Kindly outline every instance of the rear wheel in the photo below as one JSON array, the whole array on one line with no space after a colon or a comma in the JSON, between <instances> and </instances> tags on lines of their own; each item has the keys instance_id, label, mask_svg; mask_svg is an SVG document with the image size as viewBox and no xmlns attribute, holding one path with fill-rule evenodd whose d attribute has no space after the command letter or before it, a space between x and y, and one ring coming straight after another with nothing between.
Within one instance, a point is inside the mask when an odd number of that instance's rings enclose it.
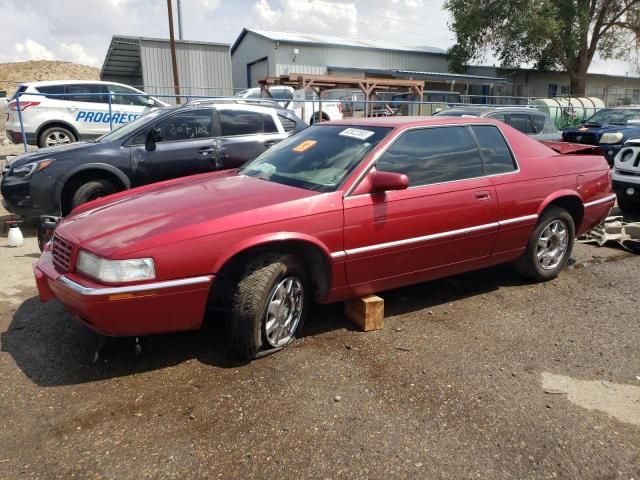
<instances>
[{"instance_id":1,"label":"rear wheel","mask_svg":"<svg viewBox=\"0 0 640 480\"><path fill-rule=\"evenodd\" d=\"M236 285L232 302L231 313L227 319L227 335L232 348L242 359L253 359L262 354L280 349L292 342L303 323L309 298L309 284L307 274L295 256L283 254L265 254L250 263Z\"/></svg>"},{"instance_id":2,"label":"rear wheel","mask_svg":"<svg viewBox=\"0 0 640 480\"><path fill-rule=\"evenodd\" d=\"M563 208L552 206L543 212L523 254L516 262L516 269L525 276L537 281L546 281L555 278L567 263L570 257L575 236L575 228L572 216Z\"/></svg>"},{"instance_id":3,"label":"rear wheel","mask_svg":"<svg viewBox=\"0 0 640 480\"><path fill-rule=\"evenodd\" d=\"M76 191L73 196L71 204L71 209L75 208L80 205L104 196L106 196L117 192L118 188L110 181L102 179L95 179L87 182L81 185Z\"/></svg>"},{"instance_id":4,"label":"rear wheel","mask_svg":"<svg viewBox=\"0 0 640 480\"><path fill-rule=\"evenodd\" d=\"M58 145L68 144L77 141L77 139L73 133L69 129L59 126L54 126L44 130L40 135L38 139L38 145L40 148L51 147Z\"/></svg>"}]
</instances>

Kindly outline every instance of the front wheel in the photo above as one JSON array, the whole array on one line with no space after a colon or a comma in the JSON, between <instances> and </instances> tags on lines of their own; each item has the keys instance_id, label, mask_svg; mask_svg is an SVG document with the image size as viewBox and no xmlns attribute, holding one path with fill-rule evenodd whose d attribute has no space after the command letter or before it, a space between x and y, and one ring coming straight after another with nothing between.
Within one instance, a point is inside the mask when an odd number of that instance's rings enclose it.
<instances>
[{"instance_id":1,"label":"front wheel","mask_svg":"<svg viewBox=\"0 0 640 480\"><path fill-rule=\"evenodd\" d=\"M80 205L104 196L110 195L117 192L118 188L110 181L102 179L95 179L97 180L92 180L85 183L80 186L73 195L71 208L73 209Z\"/></svg>"},{"instance_id":2,"label":"front wheel","mask_svg":"<svg viewBox=\"0 0 640 480\"><path fill-rule=\"evenodd\" d=\"M259 257L249 264L237 284L233 296L231 312L227 319L227 335L232 348L242 359L254 359L263 352L282 348L291 342L303 324L310 292L307 274L295 256L283 254L267 254Z\"/></svg>"},{"instance_id":3,"label":"front wheel","mask_svg":"<svg viewBox=\"0 0 640 480\"><path fill-rule=\"evenodd\" d=\"M517 270L525 276L537 281L546 281L555 278L568 262L572 251L575 235L575 225L572 217L565 209L553 206L543 212L522 256L516 263Z\"/></svg>"}]
</instances>

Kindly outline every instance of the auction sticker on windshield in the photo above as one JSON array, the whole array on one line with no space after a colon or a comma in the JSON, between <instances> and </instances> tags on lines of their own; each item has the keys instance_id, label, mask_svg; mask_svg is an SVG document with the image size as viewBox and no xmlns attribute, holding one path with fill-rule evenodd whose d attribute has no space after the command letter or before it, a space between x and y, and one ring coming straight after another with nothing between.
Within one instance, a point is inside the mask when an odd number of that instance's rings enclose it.
<instances>
[{"instance_id":1,"label":"auction sticker on windshield","mask_svg":"<svg viewBox=\"0 0 640 480\"><path fill-rule=\"evenodd\" d=\"M306 140L298 145L292 149L294 152L301 153L305 151L315 145L318 142L315 140Z\"/></svg>"},{"instance_id":2,"label":"auction sticker on windshield","mask_svg":"<svg viewBox=\"0 0 640 480\"><path fill-rule=\"evenodd\" d=\"M344 136L358 139L365 140L372 136L376 132L367 130L354 128L348 128L339 133L340 136Z\"/></svg>"}]
</instances>

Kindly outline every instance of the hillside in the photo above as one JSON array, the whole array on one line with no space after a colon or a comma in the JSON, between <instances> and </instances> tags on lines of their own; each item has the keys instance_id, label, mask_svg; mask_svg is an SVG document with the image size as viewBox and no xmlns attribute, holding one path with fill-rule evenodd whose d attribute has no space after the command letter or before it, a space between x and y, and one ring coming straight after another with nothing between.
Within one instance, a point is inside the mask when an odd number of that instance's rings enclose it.
<instances>
[{"instance_id":1,"label":"hillside","mask_svg":"<svg viewBox=\"0 0 640 480\"><path fill-rule=\"evenodd\" d=\"M11 63L0 63L0 90L7 90L7 97L12 95L17 83L32 81L47 80L77 79L80 80L92 80L99 79L100 70L97 68L68 62L56 61L31 61Z\"/></svg>"}]
</instances>

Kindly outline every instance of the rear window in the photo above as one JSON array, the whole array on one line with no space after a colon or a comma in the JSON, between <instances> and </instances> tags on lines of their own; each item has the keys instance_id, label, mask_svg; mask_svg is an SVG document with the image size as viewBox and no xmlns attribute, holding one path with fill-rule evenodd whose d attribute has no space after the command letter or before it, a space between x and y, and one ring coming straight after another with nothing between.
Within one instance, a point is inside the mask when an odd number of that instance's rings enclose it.
<instances>
[{"instance_id":1,"label":"rear window","mask_svg":"<svg viewBox=\"0 0 640 480\"><path fill-rule=\"evenodd\" d=\"M24 85L20 85L16 90L13 95L10 99L10 101L16 99L17 95L23 93L24 93L27 88L28 87Z\"/></svg>"},{"instance_id":2,"label":"rear window","mask_svg":"<svg viewBox=\"0 0 640 480\"><path fill-rule=\"evenodd\" d=\"M261 114L256 112L240 110L222 109L219 112L221 131L222 136L230 136L249 135L261 133L263 130Z\"/></svg>"},{"instance_id":3,"label":"rear window","mask_svg":"<svg viewBox=\"0 0 640 480\"><path fill-rule=\"evenodd\" d=\"M65 85L50 85L48 86L42 86L37 88L39 93L43 93L46 98L64 100L63 94L65 93Z\"/></svg>"}]
</instances>

